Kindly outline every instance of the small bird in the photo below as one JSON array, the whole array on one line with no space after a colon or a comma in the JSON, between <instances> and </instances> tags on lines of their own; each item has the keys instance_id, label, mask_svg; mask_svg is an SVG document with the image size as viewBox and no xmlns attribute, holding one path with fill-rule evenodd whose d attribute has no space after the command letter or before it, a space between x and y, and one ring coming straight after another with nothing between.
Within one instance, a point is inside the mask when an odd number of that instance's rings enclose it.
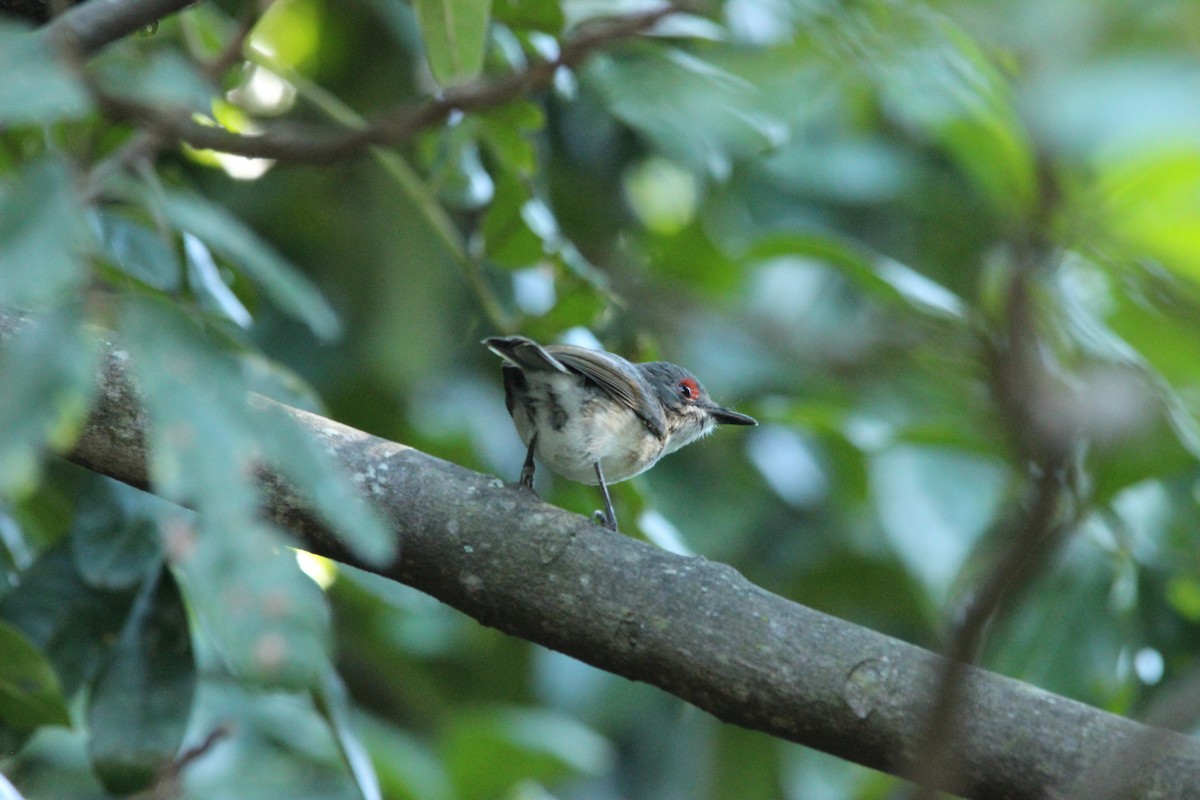
<instances>
[{"instance_id":1,"label":"small bird","mask_svg":"<svg viewBox=\"0 0 1200 800\"><path fill-rule=\"evenodd\" d=\"M653 466L660 458L711 432L717 424L758 425L755 419L714 403L698 380L688 370L668 362L634 363L608 352L567 345L541 345L523 336L485 338L481 343L505 361L502 367L507 406L519 436L528 449L518 485L533 490L534 457L559 475L575 481L600 487L606 509L595 516L607 528L616 532L618 525L607 485L638 475Z\"/></svg>"}]
</instances>

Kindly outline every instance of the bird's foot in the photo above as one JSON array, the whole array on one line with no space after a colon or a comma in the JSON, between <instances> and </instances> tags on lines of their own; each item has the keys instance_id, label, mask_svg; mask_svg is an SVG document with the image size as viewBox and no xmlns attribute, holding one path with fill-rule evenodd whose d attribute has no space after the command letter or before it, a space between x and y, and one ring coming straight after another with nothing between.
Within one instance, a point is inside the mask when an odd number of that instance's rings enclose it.
<instances>
[{"instance_id":1,"label":"bird's foot","mask_svg":"<svg viewBox=\"0 0 1200 800\"><path fill-rule=\"evenodd\" d=\"M595 523L605 528L614 532L618 532L616 520L603 510L598 509L593 513L592 518Z\"/></svg>"}]
</instances>

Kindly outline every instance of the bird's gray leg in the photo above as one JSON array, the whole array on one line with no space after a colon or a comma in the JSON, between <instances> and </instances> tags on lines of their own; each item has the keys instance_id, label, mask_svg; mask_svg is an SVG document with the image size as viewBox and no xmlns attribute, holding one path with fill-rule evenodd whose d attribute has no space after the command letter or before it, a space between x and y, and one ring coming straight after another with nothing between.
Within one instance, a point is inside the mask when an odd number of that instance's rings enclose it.
<instances>
[{"instance_id":1,"label":"bird's gray leg","mask_svg":"<svg viewBox=\"0 0 1200 800\"><path fill-rule=\"evenodd\" d=\"M595 519L604 527L615 532L618 530L616 518L609 491L599 462L593 463L605 504L604 512L597 510L594 515Z\"/></svg>"},{"instance_id":2,"label":"bird's gray leg","mask_svg":"<svg viewBox=\"0 0 1200 800\"><path fill-rule=\"evenodd\" d=\"M521 471L518 486L520 488L526 489L532 492L536 495L533 485L533 480L535 468L534 458L534 454L537 438L536 432L531 438L529 444L526 458Z\"/></svg>"}]
</instances>

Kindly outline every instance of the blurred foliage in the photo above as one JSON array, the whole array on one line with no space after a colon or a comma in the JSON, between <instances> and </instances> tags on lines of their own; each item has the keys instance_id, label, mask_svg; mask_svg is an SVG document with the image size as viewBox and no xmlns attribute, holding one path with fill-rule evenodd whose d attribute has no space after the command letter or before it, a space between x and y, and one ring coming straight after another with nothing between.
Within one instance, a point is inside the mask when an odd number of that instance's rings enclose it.
<instances>
[{"instance_id":1,"label":"blurred foliage","mask_svg":"<svg viewBox=\"0 0 1200 800\"><path fill-rule=\"evenodd\" d=\"M156 151L132 128L103 120L77 72L20 24L0 19L0 305L32 314L0 353L0 766L26 797L98 798L146 789L189 797L324 798L889 798L899 782L814 752L722 724L670 697L490 630L401 585L294 553L259 512L252 471L263 460L283 470L366 561L390 557L386 530L310 440L244 403L252 390L512 480L524 455L505 412L497 363L477 342L499 332L602 345L636 359L665 357L693 368L716 397L760 418L758 430L721 432L613 490L620 517L659 546L728 562L772 592L932 648L949 614L995 554L1029 471L988 354L1006 336L1013 280L1029 281L1038 359L1067 391L1043 397L1026 385L1042 430L1076 432L1084 520L1066 548L992 628L985 666L1110 710L1133 714L1189 666L1200 643L1200 269L1200 102L1195 94L1200 6L1191 3L732 0L663 21L651 36L613 46L516 102L450 119L370 158L303 168L181 147ZM213 80L204 71L256 3L204 2L102 52L86 69L105 89L253 133L275 116L347 127L452 84L521 70L594 15L648 7L572 0L276 0L252 29L242 61ZM152 496L64 464L95 392L95 324L117 331L150 411ZM540 472L538 490L552 502L589 514L596 493Z\"/></svg>"}]
</instances>

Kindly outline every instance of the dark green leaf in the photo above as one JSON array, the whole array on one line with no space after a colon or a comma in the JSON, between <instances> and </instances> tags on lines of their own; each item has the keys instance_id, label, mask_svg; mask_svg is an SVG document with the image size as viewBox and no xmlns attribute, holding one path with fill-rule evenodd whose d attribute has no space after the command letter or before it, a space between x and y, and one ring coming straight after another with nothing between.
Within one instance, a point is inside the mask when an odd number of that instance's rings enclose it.
<instances>
[{"instance_id":1,"label":"dark green leaf","mask_svg":"<svg viewBox=\"0 0 1200 800\"><path fill-rule=\"evenodd\" d=\"M72 551L79 573L89 585L99 589L130 589L142 583L148 573L161 560L162 551L155 521L149 514L149 503L145 510L132 509L119 498L122 493L133 493L138 491L100 478L86 486L80 497L81 510L77 515L70 534Z\"/></svg>"},{"instance_id":2,"label":"dark green leaf","mask_svg":"<svg viewBox=\"0 0 1200 800\"><path fill-rule=\"evenodd\" d=\"M63 450L74 441L86 417L95 379L93 347L76 316L77 309L65 308L25 322L0 352L0 433L0 493L11 495L24 493L32 489L38 478L44 450L48 448Z\"/></svg>"},{"instance_id":3,"label":"dark green leaf","mask_svg":"<svg viewBox=\"0 0 1200 800\"><path fill-rule=\"evenodd\" d=\"M232 214L197 195L170 192L164 199L164 211L173 224L193 234L214 250L230 259L254 281L260 285L282 310L305 323L319 338L332 339L340 333L340 324L335 313L313 284Z\"/></svg>"},{"instance_id":4,"label":"dark green leaf","mask_svg":"<svg viewBox=\"0 0 1200 800\"><path fill-rule=\"evenodd\" d=\"M196 674L186 608L171 572L164 567L147 581L134 606L128 622L103 672L97 678L91 691L87 715L89 732L88 751L94 770L110 793L126 794L146 788L178 751L187 727L196 686Z\"/></svg>"},{"instance_id":5,"label":"dark green leaf","mask_svg":"<svg viewBox=\"0 0 1200 800\"><path fill-rule=\"evenodd\" d=\"M413 5L422 34L428 61L436 80L443 86L461 83L476 77L482 69L490 12L491 0L414 0Z\"/></svg>"},{"instance_id":6,"label":"dark green leaf","mask_svg":"<svg viewBox=\"0 0 1200 800\"><path fill-rule=\"evenodd\" d=\"M44 725L70 725L70 717L57 677L47 659L30 640L17 629L6 623L0 622L0 678L0 726L20 731L32 729Z\"/></svg>"},{"instance_id":7,"label":"dark green leaf","mask_svg":"<svg viewBox=\"0 0 1200 800\"><path fill-rule=\"evenodd\" d=\"M56 159L46 158L25 164L16 175L0 184L0 240L4 245L0 250L0 305L22 308L45 306L76 290L86 276L80 256L86 237L86 227L65 165Z\"/></svg>"},{"instance_id":8,"label":"dark green leaf","mask_svg":"<svg viewBox=\"0 0 1200 800\"><path fill-rule=\"evenodd\" d=\"M65 694L69 696L98 668L105 654L116 640L133 600L133 592L100 591L87 586L75 567L68 543L64 541L38 559L22 576L21 583L0 601L0 616L19 629L47 654L54 666Z\"/></svg>"},{"instance_id":9,"label":"dark green leaf","mask_svg":"<svg viewBox=\"0 0 1200 800\"><path fill-rule=\"evenodd\" d=\"M57 120L79 118L90 111L90 103L86 92L68 68L61 64L45 37L22 26L0 18L0 75L5 76L0 82L0 129L7 125L53 122Z\"/></svg>"},{"instance_id":10,"label":"dark green leaf","mask_svg":"<svg viewBox=\"0 0 1200 800\"><path fill-rule=\"evenodd\" d=\"M318 710L326 720L338 744L339 749L357 785L363 800L381 800L381 791L379 781L366 749L362 742L351 718L350 698L340 677L331 666L324 671L319 685L313 690L314 700Z\"/></svg>"}]
</instances>

